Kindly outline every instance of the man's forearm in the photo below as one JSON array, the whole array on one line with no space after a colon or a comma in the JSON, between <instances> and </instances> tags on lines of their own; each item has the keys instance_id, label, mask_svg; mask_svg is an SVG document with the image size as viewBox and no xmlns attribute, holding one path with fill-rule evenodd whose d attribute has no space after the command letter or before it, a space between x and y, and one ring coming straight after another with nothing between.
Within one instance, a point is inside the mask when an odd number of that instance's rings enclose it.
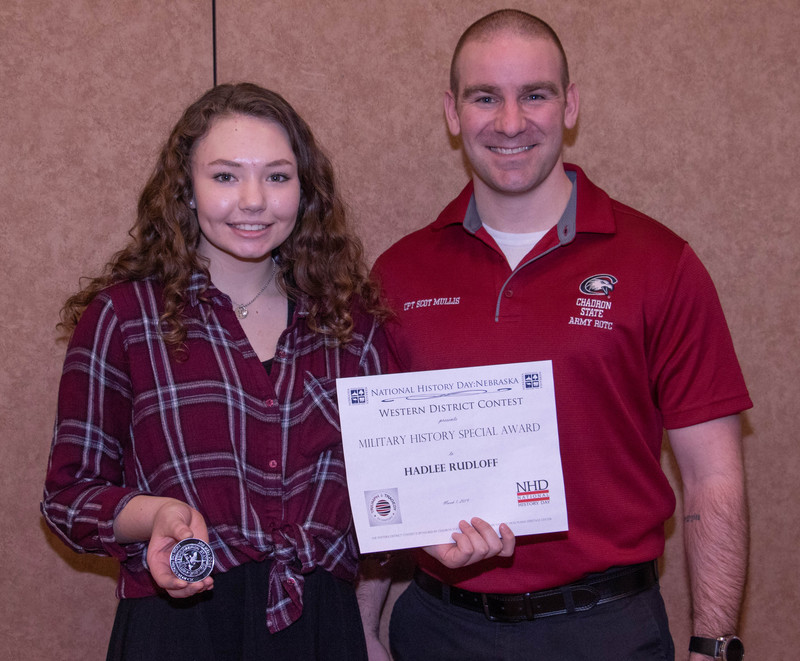
<instances>
[{"instance_id":1,"label":"man's forearm","mask_svg":"<svg viewBox=\"0 0 800 661\"><path fill-rule=\"evenodd\" d=\"M391 568L375 556L366 556L361 560L356 586L356 594L361 615L362 622L366 636L378 637L381 613L388 594L391 583Z\"/></svg>"},{"instance_id":2,"label":"man's forearm","mask_svg":"<svg viewBox=\"0 0 800 661\"><path fill-rule=\"evenodd\" d=\"M748 522L743 473L734 470L732 474L718 476L684 489L684 536L692 589L694 635L714 637L735 632L738 621L746 576L748 551Z\"/></svg>"},{"instance_id":3,"label":"man's forearm","mask_svg":"<svg viewBox=\"0 0 800 661\"><path fill-rule=\"evenodd\" d=\"M687 427L669 430L670 442L681 472L683 486L685 546L692 589L693 617L692 633L697 636L713 638L736 632L746 575L748 552L748 522L745 493L740 415L731 415ZM691 654L691 660L705 658L699 654Z\"/></svg>"}]
</instances>

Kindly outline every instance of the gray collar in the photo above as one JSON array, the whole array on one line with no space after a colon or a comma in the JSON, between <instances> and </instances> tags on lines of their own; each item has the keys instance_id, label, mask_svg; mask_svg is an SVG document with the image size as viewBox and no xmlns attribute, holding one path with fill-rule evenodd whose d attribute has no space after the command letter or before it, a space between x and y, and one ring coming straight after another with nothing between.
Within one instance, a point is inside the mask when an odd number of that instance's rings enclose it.
<instances>
[{"instance_id":1,"label":"gray collar","mask_svg":"<svg viewBox=\"0 0 800 661\"><path fill-rule=\"evenodd\" d=\"M568 203L557 224L557 232L560 245L569 244L576 237L577 182L576 184L577 173L567 170L566 173L573 184L571 193ZM463 225L466 230L474 234L481 228L482 222L477 210L474 193L471 198L464 218Z\"/></svg>"}]
</instances>

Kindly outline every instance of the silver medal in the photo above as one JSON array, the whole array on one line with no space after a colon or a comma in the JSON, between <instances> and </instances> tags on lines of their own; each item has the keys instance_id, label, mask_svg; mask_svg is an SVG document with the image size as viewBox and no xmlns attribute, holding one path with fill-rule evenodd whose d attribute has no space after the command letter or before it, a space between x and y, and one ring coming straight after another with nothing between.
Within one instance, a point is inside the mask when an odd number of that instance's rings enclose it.
<instances>
[{"instance_id":1,"label":"silver medal","mask_svg":"<svg viewBox=\"0 0 800 661\"><path fill-rule=\"evenodd\" d=\"M170 554L170 568L177 577L188 582L197 582L202 580L211 573L214 566L214 554L210 546L202 540L194 538L187 538L177 543L173 548Z\"/></svg>"}]
</instances>

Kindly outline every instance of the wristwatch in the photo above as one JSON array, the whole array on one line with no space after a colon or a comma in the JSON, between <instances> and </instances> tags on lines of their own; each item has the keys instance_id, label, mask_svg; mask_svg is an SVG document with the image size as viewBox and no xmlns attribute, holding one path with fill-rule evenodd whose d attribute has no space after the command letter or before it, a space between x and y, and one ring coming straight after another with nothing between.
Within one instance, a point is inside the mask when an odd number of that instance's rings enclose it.
<instances>
[{"instance_id":1,"label":"wristwatch","mask_svg":"<svg viewBox=\"0 0 800 661\"><path fill-rule=\"evenodd\" d=\"M724 661L741 661L744 657L744 647L742 641L736 636L731 634L713 638L698 637L692 636L690 639L689 651L706 655Z\"/></svg>"}]
</instances>

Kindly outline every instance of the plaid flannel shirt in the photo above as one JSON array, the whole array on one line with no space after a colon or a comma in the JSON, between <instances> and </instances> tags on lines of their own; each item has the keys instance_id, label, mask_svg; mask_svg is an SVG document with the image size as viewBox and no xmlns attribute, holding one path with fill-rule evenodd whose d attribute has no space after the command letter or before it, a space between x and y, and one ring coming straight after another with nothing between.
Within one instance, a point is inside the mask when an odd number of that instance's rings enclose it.
<instances>
[{"instance_id":1,"label":"plaid flannel shirt","mask_svg":"<svg viewBox=\"0 0 800 661\"><path fill-rule=\"evenodd\" d=\"M152 281L119 283L101 292L83 314L67 351L58 398L58 409L42 507L48 525L75 551L110 555L121 561L117 597L130 598L154 595L158 589L143 563L144 543L117 544L113 532L113 519L133 497L144 494L177 498L198 510L205 518L216 559L216 570L224 571L248 561L271 560L267 625L273 632L287 627L302 614L303 575L319 566L348 581L355 577L357 554L346 484L335 387L336 377L374 374L380 370L379 352L382 335L370 317L356 313L353 340L342 348L307 328L307 302L298 301L292 323L279 340L270 378L250 345L228 299L200 274L194 276L186 310L187 360L176 360L158 333L162 306L161 286ZM207 304L197 300L203 289Z\"/></svg>"}]
</instances>

